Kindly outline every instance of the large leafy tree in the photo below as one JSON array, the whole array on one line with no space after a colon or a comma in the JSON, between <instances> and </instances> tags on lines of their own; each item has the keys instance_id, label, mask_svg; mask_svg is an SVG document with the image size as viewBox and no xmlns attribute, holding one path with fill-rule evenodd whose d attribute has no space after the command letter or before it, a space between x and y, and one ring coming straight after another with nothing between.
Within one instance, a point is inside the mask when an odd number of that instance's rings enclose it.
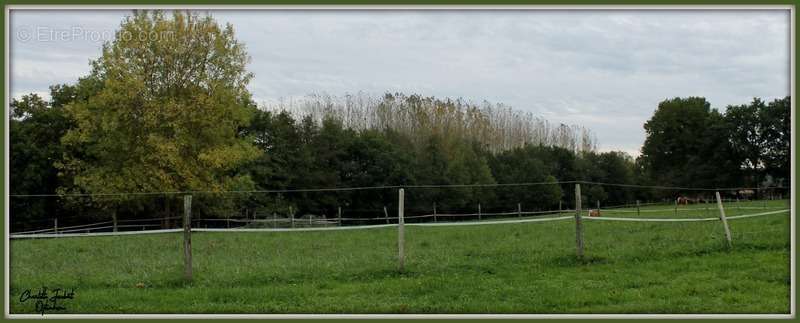
<instances>
[{"instance_id":1,"label":"large leafy tree","mask_svg":"<svg viewBox=\"0 0 800 323\"><path fill-rule=\"evenodd\" d=\"M38 195L55 194L59 186L71 179L65 177L59 178L59 171L54 165L59 163L66 151L60 140L65 133L76 125L63 107L77 101L83 101L98 91L99 83L94 77L84 77L73 85L61 84L51 86L49 103L35 94L25 95L18 99L12 99L10 106L10 146L11 160L10 171L11 193L17 195L33 194ZM24 229L31 225L35 227L51 221L53 217L58 217L73 211L69 208L76 205L65 205L59 198L51 196L39 196L35 197L12 197L11 207L14 229Z\"/></svg>"},{"instance_id":2,"label":"large leafy tree","mask_svg":"<svg viewBox=\"0 0 800 323\"><path fill-rule=\"evenodd\" d=\"M783 185L788 185L790 170L790 144L791 136L790 105L791 97L786 97L771 102L759 112L759 119L761 123L761 130L762 140L764 144L763 159L765 171Z\"/></svg>"},{"instance_id":3,"label":"large leafy tree","mask_svg":"<svg viewBox=\"0 0 800 323\"><path fill-rule=\"evenodd\" d=\"M704 98L696 97L670 99L661 102L652 118L645 123L646 139L642 149L641 161L647 175L655 183L662 185L697 187L711 187L728 185L739 178L740 162L736 160L726 133L723 117L716 109L711 109L710 105Z\"/></svg>"},{"instance_id":4,"label":"large leafy tree","mask_svg":"<svg viewBox=\"0 0 800 323\"><path fill-rule=\"evenodd\" d=\"M724 116L727 127L726 131L733 149L741 163L741 167L747 175L747 181L742 184L753 186L771 184L765 181L771 176L772 184L784 184L789 175L790 131L790 97L775 100L767 104L763 100L756 98L748 104L728 106Z\"/></svg>"},{"instance_id":5,"label":"large leafy tree","mask_svg":"<svg viewBox=\"0 0 800 323\"><path fill-rule=\"evenodd\" d=\"M766 106L762 100L756 98L749 104L736 105L728 106L724 115L724 118L728 129L724 129L728 134L731 146L736 157L741 164L741 169L748 174L749 179L746 185L757 185L760 181L760 174L763 169L762 156L766 143L762 134L762 123L760 120L760 114Z\"/></svg>"},{"instance_id":6,"label":"large leafy tree","mask_svg":"<svg viewBox=\"0 0 800 323\"><path fill-rule=\"evenodd\" d=\"M64 135L62 141L69 148L59 168L73 179L61 192L76 190L93 193L140 192L197 190L212 191L249 187L253 185L248 177L236 174L237 166L258 156L258 150L239 131L250 122L252 111L251 97L246 88L253 75L245 70L249 59L243 45L234 38L233 28L229 25L221 27L210 17L175 11L170 17L159 11L139 11L124 20L113 41L103 45L102 56L93 62L92 77L102 81L102 89L84 101L77 101L67 105L66 110L77 125Z\"/></svg>"},{"instance_id":7,"label":"large leafy tree","mask_svg":"<svg viewBox=\"0 0 800 323\"><path fill-rule=\"evenodd\" d=\"M252 139L254 144L262 153L255 159L248 163L239 170L243 173L249 175L259 190L281 190L293 187L298 179L306 177L311 164L310 155L302 141L295 119L287 111L275 112L254 109L254 116L250 124L243 132ZM284 194L259 193L252 196L248 207L261 214L268 214L275 213L283 215L287 212L290 202Z\"/></svg>"},{"instance_id":8,"label":"large leafy tree","mask_svg":"<svg viewBox=\"0 0 800 323\"><path fill-rule=\"evenodd\" d=\"M53 108L37 94L24 95L18 100L13 98L10 104L11 113L9 123L11 136L10 137L10 183L11 193L16 195L29 194L53 194L59 184L57 172L53 167L53 162L59 159L63 151L57 139L70 127L70 122L61 109ZM12 224L15 229L25 229L30 225L42 225L44 221L48 221L59 213L58 202L54 197L11 197L11 211L14 215Z\"/></svg>"},{"instance_id":9,"label":"large leafy tree","mask_svg":"<svg viewBox=\"0 0 800 323\"><path fill-rule=\"evenodd\" d=\"M498 183L542 183L549 182L554 184L526 186L501 187L497 189L499 193L498 202L508 208L516 207L517 203L521 203L526 210L535 209L551 209L558 204L562 197L561 187L555 183L556 179L551 171L554 166L547 162L550 158L549 150L543 147L529 145L524 147L513 149L499 154L491 160L493 175Z\"/></svg>"}]
</instances>

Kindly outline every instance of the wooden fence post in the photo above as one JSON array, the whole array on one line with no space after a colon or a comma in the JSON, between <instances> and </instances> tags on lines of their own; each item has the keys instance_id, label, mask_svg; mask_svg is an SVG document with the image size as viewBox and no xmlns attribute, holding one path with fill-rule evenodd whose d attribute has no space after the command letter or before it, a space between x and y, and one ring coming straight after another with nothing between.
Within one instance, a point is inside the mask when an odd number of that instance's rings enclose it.
<instances>
[{"instance_id":1,"label":"wooden fence post","mask_svg":"<svg viewBox=\"0 0 800 323\"><path fill-rule=\"evenodd\" d=\"M481 205L482 204L478 203L478 219L479 221L482 220L481 211Z\"/></svg>"},{"instance_id":2,"label":"wooden fence post","mask_svg":"<svg viewBox=\"0 0 800 323\"><path fill-rule=\"evenodd\" d=\"M600 202L598 199L596 202L598 213L600 209Z\"/></svg>"},{"instance_id":3,"label":"wooden fence post","mask_svg":"<svg viewBox=\"0 0 800 323\"><path fill-rule=\"evenodd\" d=\"M716 195L716 197L718 206L720 213L720 218L722 222L724 229L726 237L728 249L732 247L732 242L731 235L722 203L719 192L717 190Z\"/></svg>"},{"instance_id":4,"label":"wooden fence post","mask_svg":"<svg viewBox=\"0 0 800 323\"><path fill-rule=\"evenodd\" d=\"M575 188L576 208L575 218L576 224L576 246L577 256L578 260L583 260L584 253L583 230L582 226L581 209L581 193L580 184L576 184Z\"/></svg>"},{"instance_id":5,"label":"wooden fence post","mask_svg":"<svg viewBox=\"0 0 800 323\"><path fill-rule=\"evenodd\" d=\"M637 216L640 216L640 201L638 200L636 200L636 206L637 212Z\"/></svg>"},{"instance_id":6,"label":"wooden fence post","mask_svg":"<svg viewBox=\"0 0 800 323\"><path fill-rule=\"evenodd\" d=\"M438 222L437 217L437 213L436 202L434 202L433 205L433 212L434 222Z\"/></svg>"},{"instance_id":7,"label":"wooden fence post","mask_svg":"<svg viewBox=\"0 0 800 323\"><path fill-rule=\"evenodd\" d=\"M289 213L291 225L291 228L294 228L295 226L294 219L294 215L292 206L289 206Z\"/></svg>"},{"instance_id":8,"label":"wooden fence post","mask_svg":"<svg viewBox=\"0 0 800 323\"><path fill-rule=\"evenodd\" d=\"M58 234L58 222L57 218L58 217L54 218L54 233L57 234Z\"/></svg>"},{"instance_id":9,"label":"wooden fence post","mask_svg":"<svg viewBox=\"0 0 800 323\"><path fill-rule=\"evenodd\" d=\"M386 224L389 224L390 222L388 215L388 212L386 206L383 207L384 211L385 219Z\"/></svg>"},{"instance_id":10,"label":"wooden fence post","mask_svg":"<svg viewBox=\"0 0 800 323\"><path fill-rule=\"evenodd\" d=\"M518 216L519 217L521 217L521 203L518 203L517 207L518 206L517 210Z\"/></svg>"},{"instance_id":11,"label":"wooden fence post","mask_svg":"<svg viewBox=\"0 0 800 323\"><path fill-rule=\"evenodd\" d=\"M117 217L116 208L115 208L111 210L112 214L113 232L117 232L118 230L118 224Z\"/></svg>"},{"instance_id":12,"label":"wooden fence post","mask_svg":"<svg viewBox=\"0 0 800 323\"><path fill-rule=\"evenodd\" d=\"M400 187L398 194L398 240L398 268L401 273L404 269L404 189Z\"/></svg>"},{"instance_id":13,"label":"wooden fence post","mask_svg":"<svg viewBox=\"0 0 800 323\"><path fill-rule=\"evenodd\" d=\"M559 214L562 210L562 202L563 201L559 200Z\"/></svg>"},{"instance_id":14,"label":"wooden fence post","mask_svg":"<svg viewBox=\"0 0 800 323\"><path fill-rule=\"evenodd\" d=\"M338 226L341 226L342 224L342 213L340 205L338 208L338 213L337 218Z\"/></svg>"},{"instance_id":15,"label":"wooden fence post","mask_svg":"<svg viewBox=\"0 0 800 323\"><path fill-rule=\"evenodd\" d=\"M184 273L186 281L191 281L193 276L192 267L191 233L191 211L192 195L184 195L184 217L183 221L184 233Z\"/></svg>"}]
</instances>

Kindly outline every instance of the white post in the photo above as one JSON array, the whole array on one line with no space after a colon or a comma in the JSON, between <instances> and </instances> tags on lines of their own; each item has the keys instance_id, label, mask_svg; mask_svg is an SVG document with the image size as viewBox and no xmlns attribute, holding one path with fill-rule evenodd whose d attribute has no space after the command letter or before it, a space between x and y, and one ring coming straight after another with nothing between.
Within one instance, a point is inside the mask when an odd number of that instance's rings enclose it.
<instances>
[{"instance_id":1,"label":"white post","mask_svg":"<svg viewBox=\"0 0 800 323\"><path fill-rule=\"evenodd\" d=\"M575 218L576 224L576 246L577 256L579 260L582 260L584 255L583 231L582 229L581 206L581 195L580 184L576 184L575 188L576 210Z\"/></svg>"},{"instance_id":2,"label":"white post","mask_svg":"<svg viewBox=\"0 0 800 323\"><path fill-rule=\"evenodd\" d=\"M118 230L118 224L117 219L116 208L115 208L111 210L112 214L113 232L117 232Z\"/></svg>"},{"instance_id":3,"label":"white post","mask_svg":"<svg viewBox=\"0 0 800 323\"><path fill-rule=\"evenodd\" d=\"M185 278L187 281L191 281L193 276L192 267L191 233L191 211L192 195L184 195L184 217L183 221L184 233L184 270Z\"/></svg>"},{"instance_id":4,"label":"white post","mask_svg":"<svg viewBox=\"0 0 800 323\"><path fill-rule=\"evenodd\" d=\"M720 213L720 218L722 222L725 232L727 243L728 248L732 247L731 235L725 214L722 202L720 196L719 192L717 190L716 195L716 197L718 206Z\"/></svg>"},{"instance_id":5,"label":"white post","mask_svg":"<svg viewBox=\"0 0 800 323\"><path fill-rule=\"evenodd\" d=\"M478 220L480 221L482 219L481 212L481 206L479 202L478 205Z\"/></svg>"},{"instance_id":6,"label":"white post","mask_svg":"<svg viewBox=\"0 0 800 323\"><path fill-rule=\"evenodd\" d=\"M342 224L342 215L341 208L339 205L338 210L338 219L337 223L338 221L338 226L341 226Z\"/></svg>"},{"instance_id":7,"label":"white post","mask_svg":"<svg viewBox=\"0 0 800 323\"><path fill-rule=\"evenodd\" d=\"M57 218L54 218L54 233L57 234L58 232L58 223Z\"/></svg>"},{"instance_id":8,"label":"white post","mask_svg":"<svg viewBox=\"0 0 800 323\"><path fill-rule=\"evenodd\" d=\"M294 215L292 206L289 206L289 213L291 225L291 228L294 228L295 226L294 219Z\"/></svg>"},{"instance_id":9,"label":"white post","mask_svg":"<svg viewBox=\"0 0 800 323\"><path fill-rule=\"evenodd\" d=\"M434 201L433 206L433 212L434 222L438 222L437 217L436 201L435 203Z\"/></svg>"},{"instance_id":10,"label":"white post","mask_svg":"<svg viewBox=\"0 0 800 323\"><path fill-rule=\"evenodd\" d=\"M398 194L398 240L398 268L401 273L404 269L404 189L400 188Z\"/></svg>"},{"instance_id":11,"label":"white post","mask_svg":"<svg viewBox=\"0 0 800 323\"><path fill-rule=\"evenodd\" d=\"M521 217L521 203L519 203L517 204L518 208L517 209L518 217Z\"/></svg>"}]
</instances>

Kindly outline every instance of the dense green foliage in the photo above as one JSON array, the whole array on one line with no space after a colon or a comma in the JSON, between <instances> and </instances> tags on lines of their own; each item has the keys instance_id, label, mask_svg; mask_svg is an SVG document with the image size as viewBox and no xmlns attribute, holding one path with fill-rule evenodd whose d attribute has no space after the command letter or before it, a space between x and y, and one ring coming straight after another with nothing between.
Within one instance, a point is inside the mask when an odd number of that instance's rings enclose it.
<instances>
[{"instance_id":1,"label":"dense green foliage","mask_svg":"<svg viewBox=\"0 0 800 323\"><path fill-rule=\"evenodd\" d=\"M789 167L789 98L729 107L723 115L702 98L675 98L660 103L652 119L645 124L647 139L637 160L622 152L599 152L588 129L563 125L554 128L541 119L502 106L395 93L375 99L348 96L343 103L318 97L294 106L255 107L246 88L252 75L245 70L248 58L243 45L236 40L231 26L220 27L212 18L177 12L167 17L161 12L140 11L122 22L116 39L104 46L89 75L72 84L52 86L50 103L32 94L11 101L11 194L61 194L57 197L13 197L11 202L13 230L40 228L58 217L65 224L107 219L114 211L121 217L162 217L179 213L181 203L174 197L142 195L74 197L68 194L139 193L185 191L268 190L371 186L481 184L533 182L549 184L539 186L490 188L460 187L421 189L408 193L408 214L430 212L435 205L442 212L474 212L479 204L485 212L514 210L519 202L527 211L574 207L574 187L557 182L576 181L694 187L786 185ZM197 195L194 211L199 218L251 217L275 213L334 215L342 206L352 218L396 207L396 193L388 190L279 194ZM648 191L588 184L583 190L583 203L609 205L676 197L681 191ZM125 37L140 34L164 35L157 38Z\"/></svg>"},{"instance_id":2,"label":"dense green foliage","mask_svg":"<svg viewBox=\"0 0 800 323\"><path fill-rule=\"evenodd\" d=\"M710 103L703 98L690 97L666 100L660 103L654 115L645 125L647 137L638 161L645 180L651 183L688 187L760 187L789 185L790 124L790 97L777 99L767 104L757 98L749 104L728 106L724 114L710 107Z\"/></svg>"},{"instance_id":3,"label":"dense green foliage","mask_svg":"<svg viewBox=\"0 0 800 323\"><path fill-rule=\"evenodd\" d=\"M249 176L236 171L241 164L255 158L259 153L249 140L238 133L239 128L248 124L253 108L246 86L252 76L245 69L248 58L243 46L234 39L232 26L221 28L209 17L202 18L176 11L170 19L161 12L135 14L123 21L114 41L104 45L102 56L93 62L92 78L102 80L99 90L85 100L76 100L65 106L66 116L76 124L60 138L65 150L56 167L71 180L58 190L63 194L76 193L103 194L121 192L140 192L202 190L213 191L253 188ZM152 205L152 200L129 196L102 199L94 198L90 202L104 208L128 208ZM159 35L155 41L152 37L134 37L129 35Z\"/></svg>"},{"instance_id":4,"label":"dense green foliage","mask_svg":"<svg viewBox=\"0 0 800 323\"><path fill-rule=\"evenodd\" d=\"M585 221L586 264L575 261L574 221L564 221L458 227L406 227L406 271L402 275L396 271L396 228L319 232L193 233L195 282L182 281L181 234L17 240L11 240L10 283L10 313L34 313L33 303L19 303L19 296L24 290L45 287L75 288L75 299L63 301L68 313L596 313L789 313L790 301L790 216L786 213L730 221L734 249L725 251L721 224L717 221L679 223ZM770 208L788 208L788 201L771 201ZM672 211L647 213L655 217L672 217ZM701 209L685 216L714 216ZM726 205L729 215L741 214L734 205ZM745 206L762 207L760 203L741 203Z\"/></svg>"}]
</instances>

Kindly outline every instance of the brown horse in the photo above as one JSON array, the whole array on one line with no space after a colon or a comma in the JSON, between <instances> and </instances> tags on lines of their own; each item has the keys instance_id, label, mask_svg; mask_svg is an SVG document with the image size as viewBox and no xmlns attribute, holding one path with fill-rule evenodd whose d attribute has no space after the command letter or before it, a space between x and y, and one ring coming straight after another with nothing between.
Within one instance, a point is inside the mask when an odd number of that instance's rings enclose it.
<instances>
[{"instance_id":1,"label":"brown horse","mask_svg":"<svg viewBox=\"0 0 800 323\"><path fill-rule=\"evenodd\" d=\"M590 217L599 217L600 215L600 210L598 209L590 209L588 215Z\"/></svg>"}]
</instances>

